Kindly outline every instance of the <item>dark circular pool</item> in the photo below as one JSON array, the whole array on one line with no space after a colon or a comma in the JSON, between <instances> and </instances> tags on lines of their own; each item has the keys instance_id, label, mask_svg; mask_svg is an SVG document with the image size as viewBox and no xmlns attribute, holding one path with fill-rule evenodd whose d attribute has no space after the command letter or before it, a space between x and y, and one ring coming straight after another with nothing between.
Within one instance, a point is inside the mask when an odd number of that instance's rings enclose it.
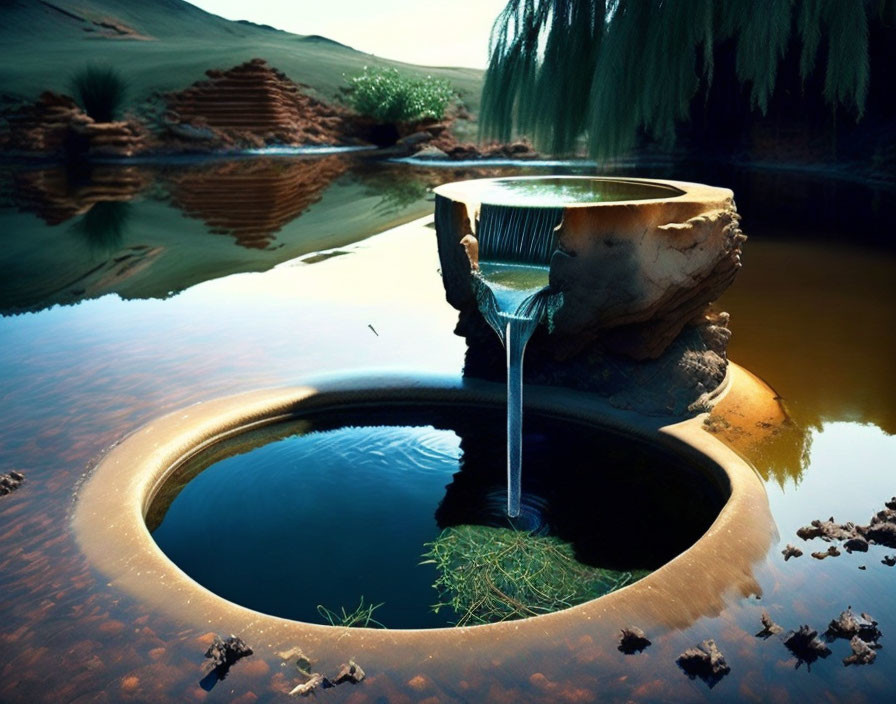
<instances>
[{"instance_id":1,"label":"dark circular pool","mask_svg":"<svg viewBox=\"0 0 896 704\"><path fill-rule=\"evenodd\" d=\"M609 584L625 584L658 567L694 543L710 525L727 499L725 492L698 469L666 449L584 423L531 412L524 417L523 515L514 525L503 515L505 482L504 409L444 404L432 406L355 407L323 410L224 441L188 461L167 480L150 506L146 521L156 541L172 561L197 582L229 600L261 612L306 622L341 623L345 614L357 613L356 625L377 625L367 617L390 628L430 628L454 625L462 615L448 605L436 613L438 568L422 559L430 544L452 526L485 526L530 532L566 548L584 570L598 568Z\"/></svg>"}]
</instances>

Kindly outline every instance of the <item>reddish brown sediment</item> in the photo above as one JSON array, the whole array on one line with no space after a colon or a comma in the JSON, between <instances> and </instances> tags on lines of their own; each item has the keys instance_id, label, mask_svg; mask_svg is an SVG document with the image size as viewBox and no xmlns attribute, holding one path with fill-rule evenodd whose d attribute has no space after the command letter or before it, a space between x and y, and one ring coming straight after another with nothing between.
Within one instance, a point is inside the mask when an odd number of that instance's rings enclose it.
<instances>
[{"instance_id":1,"label":"reddish brown sediment","mask_svg":"<svg viewBox=\"0 0 896 704\"><path fill-rule=\"evenodd\" d=\"M208 80L196 82L187 89L164 96L168 107L167 121L172 125L186 124L193 127L211 129L218 139L236 146L262 147L267 144L298 145L333 145L346 143L346 136L351 130L348 124L348 113L345 109L322 102L302 92L301 86L261 59L257 58L227 70L208 70Z\"/></svg>"},{"instance_id":2,"label":"reddish brown sediment","mask_svg":"<svg viewBox=\"0 0 896 704\"><path fill-rule=\"evenodd\" d=\"M284 162L270 160L229 162L212 169L177 171L168 176L172 203L190 216L204 221L212 233L232 235L240 245L250 248L263 249L269 246L280 229L303 213L306 209L319 200L329 184L348 170L350 163L338 156Z\"/></svg>"}]
</instances>

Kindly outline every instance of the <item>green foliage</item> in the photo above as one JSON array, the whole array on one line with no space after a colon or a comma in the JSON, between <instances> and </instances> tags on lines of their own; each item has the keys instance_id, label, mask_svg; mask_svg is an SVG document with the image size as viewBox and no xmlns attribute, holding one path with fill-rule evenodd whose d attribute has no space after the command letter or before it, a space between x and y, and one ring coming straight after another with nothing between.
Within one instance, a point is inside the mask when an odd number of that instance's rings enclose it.
<instances>
[{"instance_id":1,"label":"green foliage","mask_svg":"<svg viewBox=\"0 0 896 704\"><path fill-rule=\"evenodd\" d=\"M383 624L373 618L373 612L384 604L364 604L364 597L362 596L359 604L353 611L348 612L345 607L340 607L339 612L331 610L322 605L317 605L318 614L332 626L367 628L386 628Z\"/></svg>"},{"instance_id":2,"label":"green foliage","mask_svg":"<svg viewBox=\"0 0 896 704\"><path fill-rule=\"evenodd\" d=\"M436 611L449 606L459 617L456 625L460 626L518 619L561 610L600 596L623 586L634 579L631 573L615 572L587 566L576 561L571 545L552 537L540 536L510 529L465 525L445 529L435 541L426 545L429 549L422 564L434 564L440 575L433 586L438 590L442 601L432 608Z\"/></svg>"},{"instance_id":3,"label":"green foliage","mask_svg":"<svg viewBox=\"0 0 896 704\"><path fill-rule=\"evenodd\" d=\"M531 135L537 147L556 153L570 151L579 136L587 133L591 152L596 157L614 156L634 146L639 130L667 144L674 140L676 124L687 117L694 96L713 82L713 51L721 42L734 41L736 80L749 86L752 105L765 114L776 84L778 69L792 39L800 46L800 72L804 81L815 71L820 46L825 48L824 99L833 107L839 106L863 115L869 82L868 27L872 19L884 21L896 12L894 0L680 0L510 0L494 24L490 46L490 62L483 87L481 137L508 141L516 130Z\"/></svg>"},{"instance_id":4,"label":"green foliage","mask_svg":"<svg viewBox=\"0 0 896 704\"><path fill-rule=\"evenodd\" d=\"M442 119L448 105L456 96L447 80L430 77L414 78L403 75L395 68L373 68L365 67L364 72L349 79L350 90L348 100L355 111L364 116L368 116L381 123L396 123L427 119Z\"/></svg>"},{"instance_id":5,"label":"green foliage","mask_svg":"<svg viewBox=\"0 0 896 704\"><path fill-rule=\"evenodd\" d=\"M78 72L71 80L71 88L76 98L87 114L97 122L109 122L114 120L122 108L127 92L127 87L126 83L117 70L111 67L91 65Z\"/></svg>"}]
</instances>

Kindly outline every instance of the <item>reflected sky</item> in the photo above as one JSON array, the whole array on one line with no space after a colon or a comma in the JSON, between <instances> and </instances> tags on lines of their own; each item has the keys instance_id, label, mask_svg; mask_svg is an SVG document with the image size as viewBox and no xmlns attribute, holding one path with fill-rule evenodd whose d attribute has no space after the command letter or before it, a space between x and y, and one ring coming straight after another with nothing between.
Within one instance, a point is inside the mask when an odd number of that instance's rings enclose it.
<instances>
[{"instance_id":1,"label":"reflected sky","mask_svg":"<svg viewBox=\"0 0 896 704\"><path fill-rule=\"evenodd\" d=\"M0 184L0 304L0 468L24 470L27 482L15 494L0 498L0 651L13 653L0 684L0 700L68 701L116 688L124 675L138 675L157 701L193 697L199 636L122 597L85 564L66 527L76 483L102 450L157 415L197 401L261 387L300 383L311 375L376 367L461 374L465 341L453 333L457 313L445 302L433 231L415 228L372 237L377 230L432 211L427 186L465 177L463 170L410 170L403 164L377 170L351 169L341 173L293 220L278 219L291 195L265 201L276 229L265 248L243 247L234 232L212 232L212 214L198 185L191 192L192 215L173 204L174 179L152 173L118 180L130 207L120 237L91 245L83 233L69 230L98 194L88 185L58 184L46 173L22 191L22 174L5 171ZM678 651L713 636L732 663L733 673L712 692L716 696L753 691L760 697L781 684L792 699L820 700L825 691L890 693L896 649L885 645L871 668L843 668L843 642L829 660L796 673L781 643L754 644L763 607L789 629L807 621L820 628L849 604L870 611L891 634L896 621L892 599L896 570L880 564L879 552L817 561L807 556L784 563L779 551L809 519L829 517L865 523L896 490L896 407L894 371L896 258L881 236L893 194L789 182L781 175L683 171L631 174L705 181L734 188L747 235L743 271L717 307L731 312L731 358L760 376L781 394L810 452L801 460L791 447L767 479L767 491L782 543L757 570L762 599L740 600L724 613L662 638L638 662L638 672L616 651L591 656L595 644L571 644L545 643L545 658L533 650L513 666L525 669L538 660L548 678L640 701L682 700L705 694L673 665ZM525 699L531 671L503 670L474 678L488 692L490 679ZM227 681L234 688L271 699L270 678L236 666ZM282 165L260 169L265 176L290 184L302 168ZM442 683L456 682L460 675L443 662L429 673ZM401 687L417 673L398 663L396 678ZM862 222L850 224L842 205L849 202ZM83 668L94 655L103 662L94 675ZM800 194L782 205L774 193ZM165 647L159 663L147 653Z\"/></svg>"}]
</instances>

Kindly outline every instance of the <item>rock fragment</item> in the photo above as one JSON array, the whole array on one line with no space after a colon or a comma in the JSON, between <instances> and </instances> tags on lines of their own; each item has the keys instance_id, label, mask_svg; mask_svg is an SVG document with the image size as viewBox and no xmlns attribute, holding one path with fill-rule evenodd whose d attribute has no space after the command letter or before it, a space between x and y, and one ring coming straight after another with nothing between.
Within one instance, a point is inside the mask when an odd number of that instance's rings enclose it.
<instances>
[{"instance_id":1,"label":"rock fragment","mask_svg":"<svg viewBox=\"0 0 896 704\"><path fill-rule=\"evenodd\" d=\"M784 644L797 659L796 668L805 663L809 669L812 663L818 659L828 657L831 652L828 646L818 638L818 632L807 625L803 625L796 631L789 631L784 640Z\"/></svg>"},{"instance_id":2,"label":"rock fragment","mask_svg":"<svg viewBox=\"0 0 896 704\"><path fill-rule=\"evenodd\" d=\"M882 564L889 566L896 566L896 554L891 556L886 556L881 560Z\"/></svg>"},{"instance_id":3,"label":"rock fragment","mask_svg":"<svg viewBox=\"0 0 896 704\"><path fill-rule=\"evenodd\" d=\"M830 546L827 551L821 552L822 551L810 553L812 557L819 560L822 560L828 557L836 557L841 554L838 548L834 546Z\"/></svg>"},{"instance_id":4,"label":"rock fragment","mask_svg":"<svg viewBox=\"0 0 896 704\"><path fill-rule=\"evenodd\" d=\"M8 474L0 474L0 497L9 494L18 489L25 479L25 475L12 469Z\"/></svg>"},{"instance_id":5,"label":"rock fragment","mask_svg":"<svg viewBox=\"0 0 896 704\"><path fill-rule=\"evenodd\" d=\"M730 667L712 639L708 639L701 642L698 646L685 650L676 661L680 668L692 679L699 677L711 688L730 672Z\"/></svg>"},{"instance_id":6,"label":"rock fragment","mask_svg":"<svg viewBox=\"0 0 896 704\"><path fill-rule=\"evenodd\" d=\"M231 666L241 659L253 654L253 650L240 638L232 634L225 640L216 634L213 641L204 655L212 661L208 664L209 670L205 677L199 682L200 687L206 691L210 691L221 680L225 679Z\"/></svg>"},{"instance_id":7,"label":"rock fragment","mask_svg":"<svg viewBox=\"0 0 896 704\"><path fill-rule=\"evenodd\" d=\"M864 530L864 534L867 539L877 544L892 548L896 548L896 517L892 517L885 521L881 520L876 522L873 519L871 524Z\"/></svg>"},{"instance_id":8,"label":"rock fragment","mask_svg":"<svg viewBox=\"0 0 896 704\"><path fill-rule=\"evenodd\" d=\"M762 630L755 634L758 637L765 639L769 638L771 636L782 632L783 628L772 620L768 613L764 611L761 616L761 622L763 626Z\"/></svg>"},{"instance_id":9,"label":"rock fragment","mask_svg":"<svg viewBox=\"0 0 896 704\"><path fill-rule=\"evenodd\" d=\"M787 561L792 557L796 558L803 555L803 551L796 547L790 544L788 544L782 552L784 556L785 561Z\"/></svg>"},{"instance_id":10,"label":"rock fragment","mask_svg":"<svg viewBox=\"0 0 896 704\"><path fill-rule=\"evenodd\" d=\"M844 666L869 664L873 663L876 658L877 653L873 650L871 646L858 636L853 636L850 642L853 654L843 659Z\"/></svg>"},{"instance_id":11,"label":"rock fragment","mask_svg":"<svg viewBox=\"0 0 896 704\"><path fill-rule=\"evenodd\" d=\"M307 681L296 686L289 693L290 696L307 696L313 694L318 687L325 689L333 686L326 677L319 673L312 673Z\"/></svg>"},{"instance_id":12,"label":"rock fragment","mask_svg":"<svg viewBox=\"0 0 896 704\"><path fill-rule=\"evenodd\" d=\"M852 610L850 605L847 609L841 613L838 618L831 621L827 630L828 636L850 639L857 636L867 643L876 642L882 635L878 627L878 622L865 612L857 616Z\"/></svg>"},{"instance_id":13,"label":"rock fragment","mask_svg":"<svg viewBox=\"0 0 896 704\"><path fill-rule=\"evenodd\" d=\"M800 528L797 532L798 537L807 540L815 538L821 538L829 542L833 540L847 540L856 536L856 530L854 524L848 523L843 525L837 524L832 516L826 522L818 519L811 521L810 525Z\"/></svg>"},{"instance_id":14,"label":"rock fragment","mask_svg":"<svg viewBox=\"0 0 896 704\"><path fill-rule=\"evenodd\" d=\"M216 669L224 668L228 669L239 660L253 654L253 650L240 638L232 634L225 640L216 634L213 642L205 653L205 657L212 659L212 666Z\"/></svg>"},{"instance_id":15,"label":"rock fragment","mask_svg":"<svg viewBox=\"0 0 896 704\"><path fill-rule=\"evenodd\" d=\"M618 650L626 654L632 654L642 651L652 643L640 628L633 626L621 629L620 644L619 642Z\"/></svg>"},{"instance_id":16,"label":"rock fragment","mask_svg":"<svg viewBox=\"0 0 896 704\"><path fill-rule=\"evenodd\" d=\"M860 552L868 552L868 542L863 538L859 537L855 537L845 541L844 546L848 553L851 553L855 551Z\"/></svg>"},{"instance_id":17,"label":"rock fragment","mask_svg":"<svg viewBox=\"0 0 896 704\"><path fill-rule=\"evenodd\" d=\"M366 675L363 669L352 660L347 663L342 665L332 681L335 686L349 681L352 684L356 684L362 681Z\"/></svg>"}]
</instances>

